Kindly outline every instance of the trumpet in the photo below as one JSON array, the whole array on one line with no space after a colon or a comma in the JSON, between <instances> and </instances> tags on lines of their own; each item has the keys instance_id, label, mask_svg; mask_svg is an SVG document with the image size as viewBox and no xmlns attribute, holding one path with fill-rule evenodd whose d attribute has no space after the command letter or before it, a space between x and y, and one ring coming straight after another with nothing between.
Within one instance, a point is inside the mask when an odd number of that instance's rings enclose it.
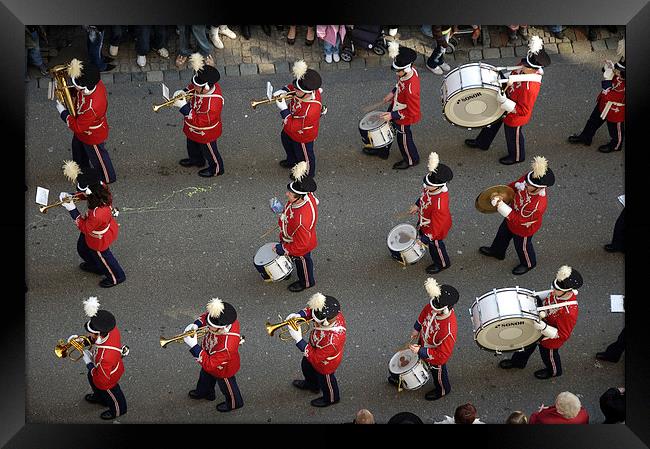
<instances>
[{"instance_id":1,"label":"trumpet","mask_svg":"<svg viewBox=\"0 0 650 449\"><path fill-rule=\"evenodd\" d=\"M183 98L187 100L194 96L196 94L193 92L186 92L184 93L179 95L175 97L173 97L167 101L161 104L157 105L153 105L153 111L157 113L160 108L172 105L175 101Z\"/></svg>"},{"instance_id":2,"label":"trumpet","mask_svg":"<svg viewBox=\"0 0 650 449\"><path fill-rule=\"evenodd\" d=\"M77 336L68 342L62 339L59 341L54 350L55 354L58 358L63 358L67 357L74 362L77 361L83 357L83 352L86 347L90 349L94 343L90 339L90 335L80 335L82 336ZM72 357L72 354L75 350L79 352L79 356L75 358Z\"/></svg>"},{"instance_id":3,"label":"trumpet","mask_svg":"<svg viewBox=\"0 0 650 449\"><path fill-rule=\"evenodd\" d=\"M44 214L47 213L47 210L54 207L60 206L64 203L69 202L71 201L76 203L76 202L84 200L85 198L75 196L71 196L72 200L68 200L68 199L60 201L57 202L46 206L43 206L39 207L39 211Z\"/></svg>"},{"instance_id":4,"label":"trumpet","mask_svg":"<svg viewBox=\"0 0 650 449\"><path fill-rule=\"evenodd\" d=\"M291 91L287 93L279 95L275 97L267 98L259 100L251 100L251 106L254 110L258 105L265 104L269 104L274 102L278 100L287 99L293 98L296 94L295 91Z\"/></svg>"},{"instance_id":5,"label":"trumpet","mask_svg":"<svg viewBox=\"0 0 650 449\"><path fill-rule=\"evenodd\" d=\"M75 102L70 91L74 91L75 87L68 84L66 79L68 66L66 65L58 65L48 70L53 79L48 87L48 98L53 100L55 99L64 104L69 113L75 118L77 114Z\"/></svg>"},{"instance_id":6,"label":"trumpet","mask_svg":"<svg viewBox=\"0 0 650 449\"><path fill-rule=\"evenodd\" d=\"M208 328L206 325L195 330L191 330L178 335L167 339L161 336L160 339L160 344L162 348L165 348L169 343L174 342L178 342L182 341L185 337L189 337L194 335L195 333L197 337L202 337L208 332Z\"/></svg>"},{"instance_id":7,"label":"trumpet","mask_svg":"<svg viewBox=\"0 0 650 449\"><path fill-rule=\"evenodd\" d=\"M266 325L266 330L269 336L273 336L275 331L285 326L289 326L295 330L300 330L304 333L308 332L311 319L307 319L300 317L294 317L276 324L272 324L267 321ZM281 341L290 341L291 338L287 329L283 329L278 335ZM301 327L306 324L306 328L304 331Z\"/></svg>"}]
</instances>

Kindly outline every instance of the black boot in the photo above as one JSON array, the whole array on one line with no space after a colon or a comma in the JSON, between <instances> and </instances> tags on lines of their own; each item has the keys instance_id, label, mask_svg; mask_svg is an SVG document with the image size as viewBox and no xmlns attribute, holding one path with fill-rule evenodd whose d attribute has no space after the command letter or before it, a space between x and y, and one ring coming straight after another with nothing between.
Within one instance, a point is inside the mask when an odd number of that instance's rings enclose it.
<instances>
[{"instance_id":1,"label":"black boot","mask_svg":"<svg viewBox=\"0 0 650 449\"><path fill-rule=\"evenodd\" d=\"M244 38L244 39L249 40L251 37L250 26L248 25L241 25L241 33Z\"/></svg>"}]
</instances>

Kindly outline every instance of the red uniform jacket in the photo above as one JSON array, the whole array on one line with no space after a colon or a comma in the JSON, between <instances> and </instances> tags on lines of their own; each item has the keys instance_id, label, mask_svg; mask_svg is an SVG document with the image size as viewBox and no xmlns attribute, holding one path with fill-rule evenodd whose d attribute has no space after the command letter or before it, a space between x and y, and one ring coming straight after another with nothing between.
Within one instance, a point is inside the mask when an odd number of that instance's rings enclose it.
<instances>
[{"instance_id":1,"label":"red uniform jacket","mask_svg":"<svg viewBox=\"0 0 650 449\"><path fill-rule=\"evenodd\" d=\"M117 327L116 327L108 333L106 340L102 341L100 337L94 344L95 351L94 360L95 367L91 369L91 375L93 383L99 390L107 390L113 388L119 381L124 371L124 365L122 359L122 347L120 333Z\"/></svg>"},{"instance_id":2,"label":"red uniform jacket","mask_svg":"<svg viewBox=\"0 0 650 449\"><path fill-rule=\"evenodd\" d=\"M449 209L449 194L445 189L437 194L431 194L427 189L423 189L421 196L415 204L419 206L418 219L418 227L420 231L432 240L444 240L446 237L452 225L451 215Z\"/></svg>"},{"instance_id":3,"label":"red uniform jacket","mask_svg":"<svg viewBox=\"0 0 650 449\"><path fill-rule=\"evenodd\" d=\"M322 107L321 96L322 89L318 88L314 93L314 99L309 93L304 99L294 98L288 100L289 114L283 114L283 130L293 141L301 143L307 143L316 140L318 133ZM292 83L285 87L290 91L295 91L297 90Z\"/></svg>"},{"instance_id":4,"label":"red uniform jacket","mask_svg":"<svg viewBox=\"0 0 650 449\"><path fill-rule=\"evenodd\" d=\"M509 230L514 234L523 237L529 237L535 234L541 228L543 215L547 207L546 188L543 194L530 195L524 187L521 191L516 184L520 185L526 181L526 174L514 182L508 185L515 190L515 194L511 212L506 219Z\"/></svg>"},{"instance_id":5,"label":"red uniform jacket","mask_svg":"<svg viewBox=\"0 0 650 449\"><path fill-rule=\"evenodd\" d=\"M616 123L625 121L625 81L617 76L615 76L611 81L603 81L603 89L599 94L597 98L598 106L601 114L607 109L604 119L610 122Z\"/></svg>"},{"instance_id":6,"label":"red uniform jacket","mask_svg":"<svg viewBox=\"0 0 650 449\"><path fill-rule=\"evenodd\" d=\"M105 141L108 136L108 126L106 115L108 103L106 87L100 79L94 89L89 95L85 95L82 91L77 91L76 104L77 116L67 115L64 119L67 125L74 133L77 138L82 142L88 145L96 145Z\"/></svg>"},{"instance_id":7,"label":"red uniform jacket","mask_svg":"<svg viewBox=\"0 0 650 449\"><path fill-rule=\"evenodd\" d=\"M526 125L530 120L535 102L541 86L541 82L529 81L523 82L515 82L504 91L508 98L516 103L515 109L506 115L503 122L510 127L516 127ZM516 70L511 73L513 75L523 74L521 70ZM538 74L544 73L538 70Z\"/></svg>"},{"instance_id":8,"label":"red uniform jacket","mask_svg":"<svg viewBox=\"0 0 650 449\"><path fill-rule=\"evenodd\" d=\"M420 81L418 73L413 66L411 74L399 79L393 91L394 93L393 102L391 110L395 124L400 125L411 125L419 122L421 118L420 103Z\"/></svg>"},{"instance_id":9,"label":"red uniform jacket","mask_svg":"<svg viewBox=\"0 0 650 449\"><path fill-rule=\"evenodd\" d=\"M185 116L183 130L184 134L191 140L201 144L211 143L221 136L222 130L221 114L224 102L220 86L217 82L212 93L199 97L193 96L189 102L191 107L189 114ZM191 82L186 89L193 90L194 86Z\"/></svg>"},{"instance_id":10,"label":"red uniform jacket","mask_svg":"<svg viewBox=\"0 0 650 449\"><path fill-rule=\"evenodd\" d=\"M577 416L571 419L567 419L558 413L555 406L551 406L540 411L532 413L530 417L530 424L589 424L589 417L586 409L582 407Z\"/></svg>"},{"instance_id":11,"label":"red uniform jacket","mask_svg":"<svg viewBox=\"0 0 650 449\"><path fill-rule=\"evenodd\" d=\"M297 206L294 204L287 202L282 213L279 218L278 223L281 230L279 235L280 241L285 252L292 256L302 256L310 252L317 247L316 225L318 218L318 200L311 192L304 196L305 202Z\"/></svg>"},{"instance_id":12,"label":"red uniform jacket","mask_svg":"<svg viewBox=\"0 0 650 449\"><path fill-rule=\"evenodd\" d=\"M314 327L310 334L308 343L305 347L304 351L304 355L318 373L325 375L334 373L340 364L342 359L346 336L346 323L343 315L340 311L335 318L330 321L331 326L327 329L323 328ZM312 313L310 308L306 308L302 310L301 315L308 319L312 319Z\"/></svg>"},{"instance_id":13,"label":"red uniform jacket","mask_svg":"<svg viewBox=\"0 0 650 449\"><path fill-rule=\"evenodd\" d=\"M448 317L441 319L439 315L435 312L429 303L422 309L414 328L420 332L418 342L421 347L419 353L420 358L424 360L431 365L441 365L446 364L449 358L451 357L456 340L457 332L457 321L455 312L452 308Z\"/></svg>"},{"instance_id":14,"label":"red uniform jacket","mask_svg":"<svg viewBox=\"0 0 650 449\"><path fill-rule=\"evenodd\" d=\"M553 339L547 338L542 339L540 344L547 349L559 349L569 338L577 321L578 315L578 305L574 304L565 307L547 310L547 315L544 321L549 325L558 329L558 337ZM575 300L577 295L572 294L565 300L558 301L552 291L551 294L544 301L544 306Z\"/></svg>"},{"instance_id":15,"label":"red uniform jacket","mask_svg":"<svg viewBox=\"0 0 650 449\"><path fill-rule=\"evenodd\" d=\"M201 342L201 350L196 360L206 372L215 377L220 378L228 378L233 376L239 371L240 367L239 345L241 340L239 320L235 320L232 324L229 332L222 334L218 334L206 333ZM207 312L199 317L201 323L200 327L207 325Z\"/></svg>"},{"instance_id":16,"label":"red uniform jacket","mask_svg":"<svg viewBox=\"0 0 650 449\"><path fill-rule=\"evenodd\" d=\"M89 248L95 251L103 251L109 248L112 243L117 239L119 228L117 223L112 214L112 210L111 206L103 206L92 209L89 209L84 217L77 209L73 209L70 213L80 231L84 234L85 240Z\"/></svg>"}]
</instances>

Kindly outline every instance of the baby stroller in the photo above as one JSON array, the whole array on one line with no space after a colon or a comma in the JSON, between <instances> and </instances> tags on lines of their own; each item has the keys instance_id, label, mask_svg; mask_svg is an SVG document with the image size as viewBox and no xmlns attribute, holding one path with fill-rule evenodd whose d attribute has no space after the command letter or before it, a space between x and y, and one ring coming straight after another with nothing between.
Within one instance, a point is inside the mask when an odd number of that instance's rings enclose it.
<instances>
[{"instance_id":1,"label":"baby stroller","mask_svg":"<svg viewBox=\"0 0 650 449\"><path fill-rule=\"evenodd\" d=\"M353 29L348 27L342 45L342 49L340 52L340 56L343 61L349 62L356 53L355 47L368 49L372 49L375 54L380 55L384 55L387 50L387 45L381 25L355 25Z\"/></svg>"}]
</instances>

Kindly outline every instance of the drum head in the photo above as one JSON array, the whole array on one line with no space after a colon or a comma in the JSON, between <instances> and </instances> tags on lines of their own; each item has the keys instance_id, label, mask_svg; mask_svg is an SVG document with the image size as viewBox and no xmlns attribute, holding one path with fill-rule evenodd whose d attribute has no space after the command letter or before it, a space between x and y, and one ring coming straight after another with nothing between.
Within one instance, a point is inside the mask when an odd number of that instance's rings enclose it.
<instances>
[{"instance_id":1,"label":"drum head","mask_svg":"<svg viewBox=\"0 0 650 449\"><path fill-rule=\"evenodd\" d=\"M447 102L444 107L444 116L451 122L459 126L470 128L484 127L493 123L501 117L505 112L500 107L496 99L497 95L497 90L482 87L478 87L456 92Z\"/></svg>"},{"instance_id":2,"label":"drum head","mask_svg":"<svg viewBox=\"0 0 650 449\"><path fill-rule=\"evenodd\" d=\"M359 124L359 129L367 131L372 130L377 128L381 126L386 123L380 116L385 112L379 111L371 111L362 118Z\"/></svg>"},{"instance_id":3,"label":"drum head","mask_svg":"<svg viewBox=\"0 0 650 449\"><path fill-rule=\"evenodd\" d=\"M418 362L418 356L409 349L405 349L396 353L391 359L389 363L389 371L394 374L398 375L408 371Z\"/></svg>"},{"instance_id":4,"label":"drum head","mask_svg":"<svg viewBox=\"0 0 650 449\"><path fill-rule=\"evenodd\" d=\"M258 266L264 266L272 261L279 256L273 251L273 247L279 243L277 242L271 242L262 246L256 253L254 259L254 264Z\"/></svg>"},{"instance_id":5,"label":"drum head","mask_svg":"<svg viewBox=\"0 0 650 449\"><path fill-rule=\"evenodd\" d=\"M387 242L389 248L394 251L402 251L412 246L414 241L417 237L417 231L415 227L409 224L399 224L392 229L388 235Z\"/></svg>"},{"instance_id":6,"label":"drum head","mask_svg":"<svg viewBox=\"0 0 650 449\"><path fill-rule=\"evenodd\" d=\"M487 349L501 352L516 351L537 341L541 337L541 333L533 327L535 320L531 318L514 317L514 318L503 319L486 326L479 331L475 337L477 344L482 347Z\"/></svg>"}]
</instances>

